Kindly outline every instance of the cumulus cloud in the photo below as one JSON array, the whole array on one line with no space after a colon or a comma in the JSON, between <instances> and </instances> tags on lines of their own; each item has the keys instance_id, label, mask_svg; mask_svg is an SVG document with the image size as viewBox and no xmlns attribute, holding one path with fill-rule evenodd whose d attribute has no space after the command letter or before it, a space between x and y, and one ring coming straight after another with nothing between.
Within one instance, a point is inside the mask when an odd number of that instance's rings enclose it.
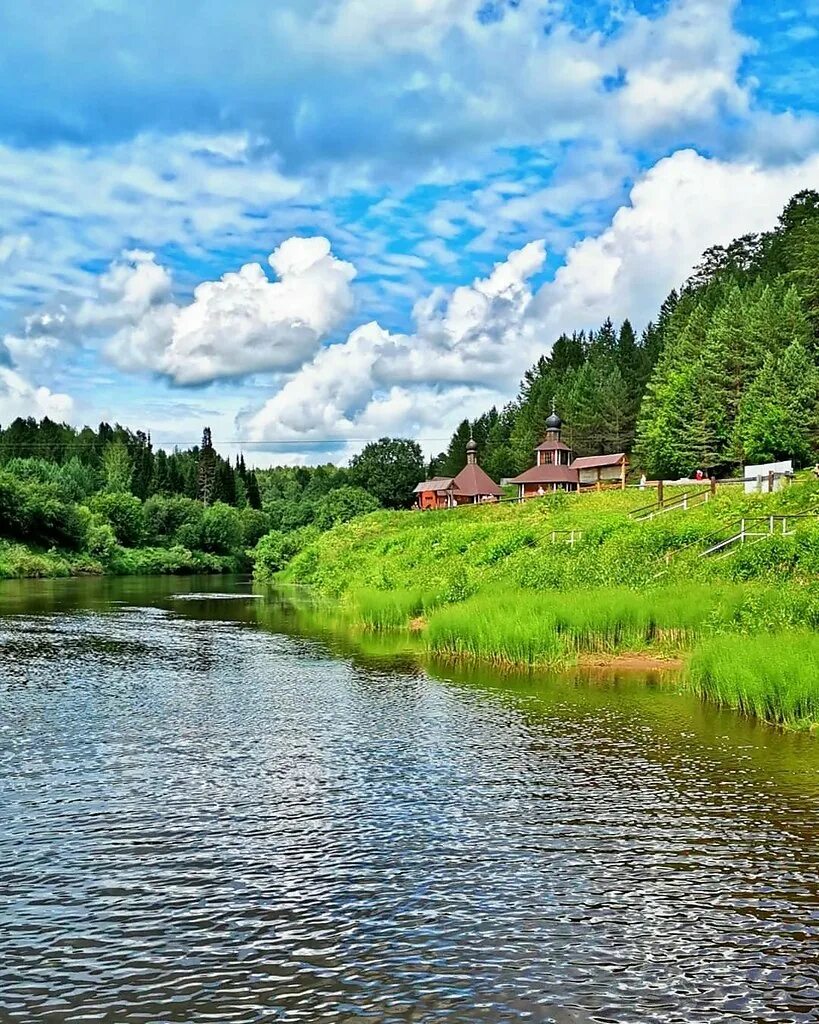
<instances>
[{"instance_id":1,"label":"cumulus cloud","mask_svg":"<svg viewBox=\"0 0 819 1024\"><path fill-rule=\"evenodd\" d=\"M535 338L525 320L533 296L528 280L542 268L545 257L544 243L536 240L499 263L488 277L454 290L449 296L440 289L415 305L415 332L395 335L373 322L354 330L345 342L323 348L291 378L273 398L247 420L246 427L253 439L346 438L357 431L411 420L415 428L424 423L442 424L463 416L463 399L469 395L483 400L504 386L509 386L533 351Z\"/></svg>"},{"instance_id":2,"label":"cumulus cloud","mask_svg":"<svg viewBox=\"0 0 819 1024\"><path fill-rule=\"evenodd\" d=\"M727 243L743 233L770 229L788 198L801 189L814 186L819 178L819 154L781 167L764 167L755 163L708 158L686 149L658 162L634 185L627 204L618 209L606 231L575 244L552 281L544 285L531 305L530 313L550 338L564 331L597 325L607 316L643 324L655 314L664 296L687 277L707 246Z\"/></svg>"},{"instance_id":3,"label":"cumulus cloud","mask_svg":"<svg viewBox=\"0 0 819 1024\"><path fill-rule=\"evenodd\" d=\"M32 416L39 418L46 416L58 421L70 418L73 408L73 401L69 395L51 392L48 388L33 385L20 374L14 370L0 366L0 424L7 424L16 418Z\"/></svg>"},{"instance_id":4,"label":"cumulus cloud","mask_svg":"<svg viewBox=\"0 0 819 1024\"><path fill-rule=\"evenodd\" d=\"M17 362L56 346L61 340L104 337L107 356L121 369L150 371L167 376L176 384L189 385L264 371L293 371L311 356L326 337L352 313L354 266L333 256L328 239L291 237L272 253L268 262L279 280L271 281L259 263L249 263L217 280L198 284L189 303L179 303L173 299L174 282L169 272L157 262L155 253L141 250L127 251L100 278L96 295L82 302L75 310L28 319L26 337L7 336L5 346Z\"/></svg>"}]
</instances>

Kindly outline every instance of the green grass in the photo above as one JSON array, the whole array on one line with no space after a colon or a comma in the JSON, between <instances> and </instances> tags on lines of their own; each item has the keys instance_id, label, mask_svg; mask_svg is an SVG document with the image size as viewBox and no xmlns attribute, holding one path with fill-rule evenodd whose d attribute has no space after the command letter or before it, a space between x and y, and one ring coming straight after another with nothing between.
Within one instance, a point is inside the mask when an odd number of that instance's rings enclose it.
<instances>
[{"instance_id":1,"label":"green grass","mask_svg":"<svg viewBox=\"0 0 819 1024\"><path fill-rule=\"evenodd\" d=\"M794 630L749 637L743 636L719 637L701 644L693 653L688 669L688 678L695 691L708 700L769 722L796 728L816 726L819 721L819 637L813 632Z\"/></svg>"},{"instance_id":2,"label":"green grass","mask_svg":"<svg viewBox=\"0 0 819 1024\"><path fill-rule=\"evenodd\" d=\"M764 649L764 636L819 628L819 521L799 519L795 534L750 545L723 559L701 559L697 554L740 518L819 511L819 483L808 479L774 495L745 495L740 487L722 488L714 500L686 511L674 510L649 522L636 522L629 513L653 499L650 492L631 491L576 495L559 494L526 503L476 507L434 513L381 512L346 523L317 538L296 555L280 579L307 586L340 609L346 627L371 633L406 630L424 620L423 642L432 656L518 666L567 666L584 654L651 653L663 655L696 653L695 668L709 651L734 651L750 640ZM747 664L742 684L750 696L752 679L758 679L758 699L733 699L732 706L772 721L795 722L801 714L819 719L817 708L794 705L780 715L763 700L779 701L780 688L761 658ZM706 685L703 669L696 668L697 687L704 696L724 699ZM573 546L559 540L570 529L583 534ZM729 673L731 658L726 654L724 673Z\"/></svg>"},{"instance_id":3,"label":"green grass","mask_svg":"<svg viewBox=\"0 0 819 1024\"><path fill-rule=\"evenodd\" d=\"M560 494L520 505L471 506L440 512L378 512L335 528L306 546L292 561L283 576L286 581L313 586L322 594L338 597L349 591L418 591L466 596L486 587L508 586L536 591L626 586L643 589L659 582L671 583L710 579L737 580L808 576L819 573L819 526L806 520L794 536L754 545L723 561L697 558L709 539L743 516L766 515L818 507L819 492L812 482L772 495L745 495L740 488L723 488L712 502L686 511L674 510L648 523L635 522L628 513L652 498L653 493L633 491L575 495ZM561 540L567 530L577 530L583 535L573 547Z\"/></svg>"},{"instance_id":4,"label":"green grass","mask_svg":"<svg viewBox=\"0 0 819 1024\"><path fill-rule=\"evenodd\" d=\"M482 592L460 604L439 608L430 615L426 633L429 649L436 655L526 666L567 664L583 653L653 652L664 655L689 650L702 638L722 634L801 625L819 618L819 591L801 591L797 596L769 588L724 584L719 586L689 585L640 592L623 588L536 594L519 591Z\"/></svg>"}]
</instances>

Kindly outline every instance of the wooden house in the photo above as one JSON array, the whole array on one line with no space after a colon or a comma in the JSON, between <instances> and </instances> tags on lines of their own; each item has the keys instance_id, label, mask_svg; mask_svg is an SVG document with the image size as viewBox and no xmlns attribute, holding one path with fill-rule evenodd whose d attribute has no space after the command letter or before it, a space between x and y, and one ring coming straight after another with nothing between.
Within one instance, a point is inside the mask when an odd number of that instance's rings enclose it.
<instances>
[{"instance_id":1,"label":"wooden house","mask_svg":"<svg viewBox=\"0 0 819 1024\"><path fill-rule=\"evenodd\" d=\"M517 485L520 499L530 498L559 490L576 491L583 487L617 484L624 489L629 460L625 453L585 457L575 459L572 450L561 439L562 421L554 409L546 422L546 433L544 441L535 449L535 465L508 482Z\"/></svg>"},{"instance_id":2,"label":"wooden house","mask_svg":"<svg viewBox=\"0 0 819 1024\"><path fill-rule=\"evenodd\" d=\"M467 445L467 465L453 478L436 477L418 484L414 490L417 497L418 506L421 510L454 507L458 505L499 501L503 493L501 489L478 464L476 442L471 438Z\"/></svg>"}]
</instances>

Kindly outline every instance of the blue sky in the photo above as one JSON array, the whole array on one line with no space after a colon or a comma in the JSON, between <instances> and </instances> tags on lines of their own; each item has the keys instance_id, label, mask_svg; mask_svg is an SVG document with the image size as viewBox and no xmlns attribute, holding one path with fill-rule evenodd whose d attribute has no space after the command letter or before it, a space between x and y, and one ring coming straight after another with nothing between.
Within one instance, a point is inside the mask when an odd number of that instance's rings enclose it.
<instances>
[{"instance_id":1,"label":"blue sky","mask_svg":"<svg viewBox=\"0 0 819 1024\"><path fill-rule=\"evenodd\" d=\"M709 244L770 226L790 193L819 182L819 0L781 5L723 0L596 4L516 0L290 0L215 0L199 10L181 0L72 0L71 4L6 0L0 17L0 422L28 413L91 423L106 418L149 430L160 444L195 439L207 421L222 444L244 441L259 461L346 459L364 440L390 432L417 436L435 451L460 419L511 398L522 372L565 329L592 327L608 315L642 325Z\"/></svg>"}]
</instances>

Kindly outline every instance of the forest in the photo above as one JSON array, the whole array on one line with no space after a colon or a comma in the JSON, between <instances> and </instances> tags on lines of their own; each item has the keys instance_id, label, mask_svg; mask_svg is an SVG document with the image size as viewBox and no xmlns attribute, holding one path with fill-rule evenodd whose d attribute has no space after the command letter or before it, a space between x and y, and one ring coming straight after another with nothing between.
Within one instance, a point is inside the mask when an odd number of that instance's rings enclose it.
<instances>
[{"instance_id":1,"label":"forest","mask_svg":"<svg viewBox=\"0 0 819 1024\"><path fill-rule=\"evenodd\" d=\"M630 451L634 468L654 477L678 478L699 469L726 476L745 464L793 458L798 466L813 461L817 446L817 404L819 400L819 192L806 190L792 197L771 232L744 235L727 245L709 248L688 280L665 299L654 319L637 335L628 319L617 326L608 318L599 329L564 335L524 375L517 397L501 410L494 408L472 422L464 420L431 468L442 475L456 474L465 463L465 448L471 430L480 447L482 466L497 480L528 468L553 402L567 426L563 437L579 455Z\"/></svg>"}]
</instances>

